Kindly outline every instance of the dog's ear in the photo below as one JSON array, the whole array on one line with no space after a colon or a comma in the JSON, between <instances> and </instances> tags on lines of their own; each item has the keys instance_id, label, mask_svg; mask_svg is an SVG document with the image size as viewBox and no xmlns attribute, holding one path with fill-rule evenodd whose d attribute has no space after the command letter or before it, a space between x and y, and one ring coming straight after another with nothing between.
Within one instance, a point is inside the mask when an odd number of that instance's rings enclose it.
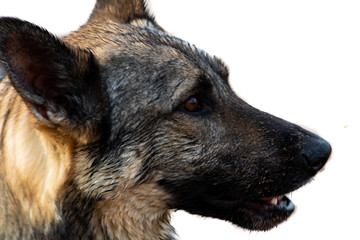
<instances>
[{"instance_id":1,"label":"dog's ear","mask_svg":"<svg viewBox=\"0 0 360 240\"><path fill-rule=\"evenodd\" d=\"M96 113L104 106L100 106L102 102L102 94L98 73L97 65L91 53L84 50L74 49L68 46L62 41L45 30L33 24L13 18L0 18L0 58L7 71L13 85L23 99L38 118L51 124L64 124L75 123L79 125L85 124L92 120L98 118Z\"/></svg>"},{"instance_id":2,"label":"dog's ear","mask_svg":"<svg viewBox=\"0 0 360 240\"><path fill-rule=\"evenodd\" d=\"M163 30L155 21L153 16L148 12L146 5L145 0L97 0L94 8L89 20L90 22L94 20L110 19L115 21L124 23L128 23L134 20L141 19L145 19L153 23L153 25L162 30Z\"/></svg>"},{"instance_id":3,"label":"dog's ear","mask_svg":"<svg viewBox=\"0 0 360 240\"><path fill-rule=\"evenodd\" d=\"M148 14L146 10L144 0L97 0L95 6L91 15L89 19L108 18L118 21L123 22L129 22L134 19L139 18L147 18Z\"/></svg>"}]
</instances>

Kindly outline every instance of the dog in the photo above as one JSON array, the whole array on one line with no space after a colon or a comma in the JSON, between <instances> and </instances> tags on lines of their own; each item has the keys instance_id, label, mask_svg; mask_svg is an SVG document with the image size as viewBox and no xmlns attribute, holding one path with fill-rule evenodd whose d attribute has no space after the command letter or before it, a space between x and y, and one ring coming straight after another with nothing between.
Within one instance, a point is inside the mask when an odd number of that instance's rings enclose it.
<instances>
[{"instance_id":1,"label":"dog","mask_svg":"<svg viewBox=\"0 0 360 240\"><path fill-rule=\"evenodd\" d=\"M62 39L29 22L7 17L0 19L0 57L8 75L0 84L0 239L175 239L175 232L170 223L172 210L181 209L193 214L222 219L251 230L269 230L284 221L293 213L295 206L285 195L308 183L325 164L331 153L331 146L322 138L296 125L254 108L243 101L231 90L228 80L228 69L221 60L166 32L149 13L143 0L98 0L86 24Z\"/></svg>"},{"instance_id":2,"label":"dog","mask_svg":"<svg viewBox=\"0 0 360 240\"><path fill-rule=\"evenodd\" d=\"M0 66L0 81L4 78L5 78L6 75L5 70L2 66L1 64Z\"/></svg>"}]
</instances>

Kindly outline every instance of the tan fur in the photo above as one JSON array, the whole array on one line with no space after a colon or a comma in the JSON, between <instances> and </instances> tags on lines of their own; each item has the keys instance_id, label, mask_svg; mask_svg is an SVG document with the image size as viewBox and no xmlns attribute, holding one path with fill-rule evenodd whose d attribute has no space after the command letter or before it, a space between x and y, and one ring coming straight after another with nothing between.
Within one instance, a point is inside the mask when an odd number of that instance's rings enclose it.
<instances>
[{"instance_id":1,"label":"tan fur","mask_svg":"<svg viewBox=\"0 0 360 240\"><path fill-rule=\"evenodd\" d=\"M7 122L6 129L0 131L4 131L4 147L3 152L5 161L4 166L6 174L5 178L14 195L19 202L21 206L22 211L31 223L38 224L48 222L52 219L57 219L55 202L59 188L61 187L65 179L70 150L66 144L60 145L39 132L34 126L35 119L19 96L18 96L12 88L3 100L14 99L13 111L10 115Z\"/></svg>"},{"instance_id":2,"label":"tan fur","mask_svg":"<svg viewBox=\"0 0 360 240\"><path fill-rule=\"evenodd\" d=\"M139 186L126 189L125 191L119 191L119 195L115 199L103 201L97 204L93 221L94 228L98 228L96 239L103 239L100 229L106 226L107 228L107 235L112 239L140 239L155 240L159 239L159 236L165 237L171 230L170 223L170 212L164 203L166 194L157 188L155 184L144 184Z\"/></svg>"},{"instance_id":3,"label":"tan fur","mask_svg":"<svg viewBox=\"0 0 360 240\"><path fill-rule=\"evenodd\" d=\"M268 230L286 219L294 211L294 205L285 197L277 207L268 204L272 191L283 194L302 185L324 165L332 148L324 141L299 127L255 109L236 97L229 87L227 68L218 58L212 57L188 43L166 33L148 13L143 0L98 0L87 24L61 40L35 25L13 18L0 18L0 56L9 76L0 83L0 239L96 239L147 240L174 239L175 235L170 223L171 209L181 209L200 215L220 218L253 230ZM297 173L298 184L290 176ZM195 105L194 110L187 107L189 102ZM318 151L316 159L309 155ZM301 150L313 143L315 147ZM284 145L284 139L290 141Z\"/></svg>"},{"instance_id":4,"label":"tan fur","mask_svg":"<svg viewBox=\"0 0 360 240\"><path fill-rule=\"evenodd\" d=\"M0 129L0 132L4 130L4 140L3 153L5 178L15 198L19 202L21 214L25 221L33 225L46 225L60 219L56 207L55 202L67 177L72 174L76 178L78 173L89 167L88 162L80 157L70 164L72 145L69 141L61 143L64 139L56 138L57 134L39 122L14 89L11 87L0 103L1 109L6 106L5 102L11 102L13 107L4 129ZM170 220L171 214L166 205L167 195L154 184L150 183L137 186L135 184L141 163L136 160L135 151L128 149L122 157L129 160L124 167L124 171L119 182L117 191L112 191L106 196L106 200L97 203L94 211L94 215L91 224L96 231L95 239L105 239L107 235L112 239L156 239L160 236L165 237L171 230ZM79 185L84 187L84 190L95 190L86 185L87 177L80 174ZM101 171L95 177L106 185L106 171ZM0 86L6 85L8 78ZM15 206L13 212L17 211Z\"/></svg>"},{"instance_id":5,"label":"tan fur","mask_svg":"<svg viewBox=\"0 0 360 240\"><path fill-rule=\"evenodd\" d=\"M139 27L145 27L155 30L159 30L159 26L154 25L153 23L145 19L135 19L130 22L130 23L132 26ZM161 28L160 28L164 33L165 31L165 30Z\"/></svg>"},{"instance_id":6,"label":"tan fur","mask_svg":"<svg viewBox=\"0 0 360 240\"><path fill-rule=\"evenodd\" d=\"M119 159L127 159L118 173L119 178L115 180L110 178L113 169L109 168L94 172L88 171L92 164L88 157L77 152L82 145L96 140L95 134L91 132L91 127L86 124L72 128L71 123L56 113L46 112L49 119L53 124L49 124L34 113L32 105L25 102L10 84L8 77L0 85L7 93L0 101L0 111L4 116L0 116L0 123L3 128L3 152L4 165L2 169L6 174L4 179L14 197L10 202L19 202L21 218L26 222L33 226L43 225L50 229L50 224L58 222L61 217L56 205L57 201L66 195L66 180L74 180L82 193L87 194L91 197L98 198L101 194L105 200L97 202L90 223L96 239L104 239L108 237L112 239L157 239L168 236L172 231L170 221L171 212L166 204L169 200L169 196L154 183L157 179L145 184L137 185L140 169L143 163L139 159L138 152L147 152L141 150L141 145L136 149L125 149ZM129 51L137 53L140 58L150 52L157 52L160 58L166 61L177 59L188 65L192 65L187 58L174 48L160 46L155 50L150 46L141 41L129 41L126 46L121 46L121 34L130 35L139 27L146 27L158 32L159 27L147 19L132 19L127 26L110 18L106 20L95 18L89 24L85 25L78 31L73 33L64 39L65 43L72 48L89 49L96 58L97 62L105 66L109 64L113 58ZM194 79L198 73L196 68L189 72L189 79ZM8 109L12 110L5 125L2 121ZM10 204L12 208L11 213L15 213L17 206ZM106 9L116 15L116 11L111 7ZM98 182L102 184L100 188L95 186ZM162 173L157 173L159 178ZM135 12L141 11L135 8ZM188 84L194 84L189 80ZM93 181L88 181L92 177Z\"/></svg>"},{"instance_id":7,"label":"tan fur","mask_svg":"<svg viewBox=\"0 0 360 240\"><path fill-rule=\"evenodd\" d=\"M110 0L105 3L104 5L104 1L98 1L95 6L94 10L91 16L93 18L90 20L97 19L115 19L120 20L126 22L135 17L135 16L144 15L145 11L143 5L143 1L137 0L127 1L129 0L118 2L120 1L114 0Z\"/></svg>"},{"instance_id":8,"label":"tan fur","mask_svg":"<svg viewBox=\"0 0 360 240\"><path fill-rule=\"evenodd\" d=\"M170 196L156 183L161 177L161 171L152 171L148 182L140 184L138 180L148 147L137 144L124 149L116 158L121 159L121 165L112 166L104 164L93 167L94 158L89 157L90 151L81 151L86 144L96 142L99 129L89 120L76 125L61 111L30 100L35 95L40 98L41 90L27 95L17 80L30 80L24 85L35 84L31 87L48 88L47 84L34 80L45 78L48 82L58 78L62 81L77 81L76 76L86 71L91 57L104 66L111 64L111 60L126 53L139 58L148 55L153 55L166 62L175 59L181 61L187 66L193 65L180 51L165 45L155 46L146 42L147 35L138 29L145 28L157 32L164 31L147 14L143 5L143 1L137 0L132 1L102 0L98 1L89 21L77 31L66 37L63 41L73 52L70 57L77 57L70 66L76 65L74 71L66 71L66 64L56 61L59 56L47 59L48 54L42 54L42 48L36 49L40 54L34 59L39 65L54 61L53 65L43 68L29 64L32 60L32 47L25 48L19 39L14 46L5 38L6 56L17 56L4 64L12 78L7 78L0 83L0 93L4 93L0 99L0 151L0 186L7 196L0 198L1 208L7 207L0 222L0 239L4 231L7 236L31 239L39 233L45 238L52 238L53 230L58 238L68 233L79 238L110 239L142 239L155 240L172 237L173 231L169 222L171 213L169 209ZM197 69L189 68L189 79L195 79L198 74ZM18 66L23 58L25 63L14 70L19 75L19 79L11 73L13 65ZM53 43L58 41L38 30L40 35ZM64 48L59 45L59 49L47 49L51 55ZM49 102L56 100L51 98L53 94L42 94L50 98ZM30 73L33 69L27 65L35 66L34 75ZM15 55L21 50L25 51L23 55ZM43 44L42 41L35 41L34 45ZM25 35L20 30L18 38ZM61 90L63 86L52 90ZM11 220L18 226L12 226ZM87 211L83 216L81 210ZM48 60L41 63L42 58ZM11 26L17 29L18 25ZM189 80L187 84L194 83Z\"/></svg>"}]
</instances>

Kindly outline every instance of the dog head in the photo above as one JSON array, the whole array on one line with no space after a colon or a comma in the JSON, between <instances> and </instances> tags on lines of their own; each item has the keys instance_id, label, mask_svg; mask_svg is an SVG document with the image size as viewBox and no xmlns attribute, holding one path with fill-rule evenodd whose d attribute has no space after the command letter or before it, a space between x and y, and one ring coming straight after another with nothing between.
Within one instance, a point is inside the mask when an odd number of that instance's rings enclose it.
<instances>
[{"instance_id":1,"label":"dog head","mask_svg":"<svg viewBox=\"0 0 360 240\"><path fill-rule=\"evenodd\" d=\"M68 174L80 195L99 201L115 199L121 191L150 183L159 193L158 199L169 209L183 209L191 213L223 219L243 227L256 230L267 230L287 219L294 210L294 204L284 195L306 184L324 166L332 149L325 140L298 126L253 108L242 100L231 90L228 80L228 71L223 62L188 43L165 32L147 12L142 1L103 1L99 0L87 24L61 41L46 31L30 23L10 18L0 19L0 56L13 85L36 119L36 127L41 133L45 132L57 142L66 140L73 148Z\"/></svg>"}]
</instances>

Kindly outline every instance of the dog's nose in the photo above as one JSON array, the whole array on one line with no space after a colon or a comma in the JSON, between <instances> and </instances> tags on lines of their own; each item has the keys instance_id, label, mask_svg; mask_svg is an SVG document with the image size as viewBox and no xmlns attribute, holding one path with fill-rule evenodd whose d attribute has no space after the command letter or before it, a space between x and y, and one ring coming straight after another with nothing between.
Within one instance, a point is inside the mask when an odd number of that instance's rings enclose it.
<instances>
[{"instance_id":1,"label":"dog's nose","mask_svg":"<svg viewBox=\"0 0 360 240\"><path fill-rule=\"evenodd\" d=\"M302 155L306 165L310 170L314 171L318 171L324 166L328 159L331 153L331 147L329 143L323 139L321 138L316 137L309 140L306 145L302 152Z\"/></svg>"}]
</instances>

